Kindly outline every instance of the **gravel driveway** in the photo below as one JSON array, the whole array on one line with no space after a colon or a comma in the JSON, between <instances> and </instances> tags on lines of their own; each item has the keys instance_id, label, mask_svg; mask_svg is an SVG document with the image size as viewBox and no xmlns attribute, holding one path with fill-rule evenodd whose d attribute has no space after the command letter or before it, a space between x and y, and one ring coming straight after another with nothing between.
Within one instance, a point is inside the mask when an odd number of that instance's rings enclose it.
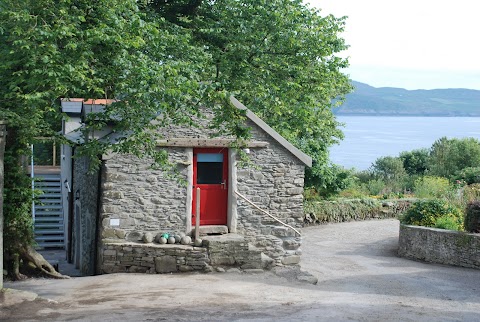
<instances>
[{"instance_id":1,"label":"gravel driveway","mask_svg":"<svg viewBox=\"0 0 480 322\"><path fill-rule=\"evenodd\" d=\"M2 307L0 311L0 320L15 321L75 320L86 321L325 321L480 321L480 271L476 270L415 262L395 257L398 238L398 220L382 220L376 221L354 222L304 228L304 239L302 268L319 278L317 286L268 273L262 274L249 274L234 272L202 274L176 274L164 275L116 274L59 280L34 279L21 282L6 283L6 287L37 292L40 297L35 300Z\"/></svg>"}]
</instances>

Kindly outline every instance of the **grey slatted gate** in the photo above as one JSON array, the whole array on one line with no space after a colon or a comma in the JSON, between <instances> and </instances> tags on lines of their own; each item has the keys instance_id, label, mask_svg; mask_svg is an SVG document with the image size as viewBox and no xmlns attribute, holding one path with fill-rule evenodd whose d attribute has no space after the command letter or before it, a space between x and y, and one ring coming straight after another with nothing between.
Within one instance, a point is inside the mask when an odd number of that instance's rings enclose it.
<instances>
[{"instance_id":1,"label":"grey slatted gate","mask_svg":"<svg viewBox=\"0 0 480 322\"><path fill-rule=\"evenodd\" d=\"M34 206L35 211L34 214L34 224L35 240L40 248L65 248L64 217L63 213L62 198L60 174L40 174L35 176L35 189L41 190L42 192Z\"/></svg>"}]
</instances>

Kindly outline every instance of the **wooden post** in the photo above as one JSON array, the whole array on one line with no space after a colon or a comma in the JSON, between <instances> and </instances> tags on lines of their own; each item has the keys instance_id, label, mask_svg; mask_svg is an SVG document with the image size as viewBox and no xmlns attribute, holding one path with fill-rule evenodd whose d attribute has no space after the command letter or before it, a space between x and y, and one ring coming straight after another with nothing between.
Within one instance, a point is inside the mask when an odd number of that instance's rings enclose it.
<instances>
[{"instance_id":1,"label":"wooden post","mask_svg":"<svg viewBox=\"0 0 480 322\"><path fill-rule=\"evenodd\" d=\"M199 235L200 217L200 188L197 187L196 192L196 209L195 228L195 240L197 240L199 239Z\"/></svg>"},{"instance_id":2,"label":"wooden post","mask_svg":"<svg viewBox=\"0 0 480 322\"><path fill-rule=\"evenodd\" d=\"M7 136L6 127L6 123L0 120L0 290L3 289L3 229L4 225L3 204L3 199L4 177L4 153L6 141L6 134Z\"/></svg>"}]
</instances>

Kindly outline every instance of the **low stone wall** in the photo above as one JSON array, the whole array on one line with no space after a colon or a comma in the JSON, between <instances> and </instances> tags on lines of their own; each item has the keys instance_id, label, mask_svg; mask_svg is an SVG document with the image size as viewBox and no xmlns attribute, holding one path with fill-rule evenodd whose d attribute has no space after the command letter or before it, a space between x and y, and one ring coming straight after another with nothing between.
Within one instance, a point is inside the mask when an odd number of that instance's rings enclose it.
<instances>
[{"instance_id":1,"label":"low stone wall","mask_svg":"<svg viewBox=\"0 0 480 322\"><path fill-rule=\"evenodd\" d=\"M202 247L195 247L191 245L126 242L121 243L115 242L107 242L101 247L99 273L117 273L121 272L144 273L164 273L198 271L210 272L213 268L224 267L236 267L244 270L255 269L270 269L275 265L274 260L246 241L246 237L236 234L228 234L217 236L204 236ZM283 265L293 265L298 264L300 257L289 256Z\"/></svg>"},{"instance_id":2,"label":"low stone wall","mask_svg":"<svg viewBox=\"0 0 480 322\"><path fill-rule=\"evenodd\" d=\"M360 220L396 218L401 214L405 212L415 200L411 199L379 200L371 198L366 198L362 199L348 199L313 201L306 201L304 206L305 212L305 216L304 221L306 225L344 222Z\"/></svg>"},{"instance_id":3,"label":"low stone wall","mask_svg":"<svg viewBox=\"0 0 480 322\"><path fill-rule=\"evenodd\" d=\"M105 243L102 250L103 260L100 273L117 273L121 272L144 273L166 273L177 272L200 271L211 271L210 260L207 253L207 248L187 245L171 244L151 244L129 243Z\"/></svg>"},{"instance_id":4,"label":"low stone wall","mask_svg":"<svg viewBox=\"0 0 480 322\"><path fill-rule=\"evenodd\" d=\"M400 227L398 255L402 257L429 262L480 269L480 234L472 234L454 231L417 226L401 225Z\"/></svg>"}]
</instances>

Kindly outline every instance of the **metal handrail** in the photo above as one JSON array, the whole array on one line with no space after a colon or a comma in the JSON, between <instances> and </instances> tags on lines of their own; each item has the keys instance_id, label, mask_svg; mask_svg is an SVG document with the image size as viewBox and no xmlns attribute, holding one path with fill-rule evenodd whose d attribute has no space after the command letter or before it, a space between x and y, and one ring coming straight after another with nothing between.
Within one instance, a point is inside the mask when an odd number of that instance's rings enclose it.
<instances>
[{"instance_id":1,"label":"metal handrail","mask_svg":"<svg viewBox=\"0 0 480 322\"><path fill-rule=\"evenodd\" d=\"M300 236L301 236L301 233L296 229L290 225L287 224L281 221L277 218L270 214L266 211L262 209L256 205L244 196L237 191L235 189L235 193L243 199L248 203L258 210L262 212L276 221L285 226L293 230Z\"/></svg>"}]
</instances>

